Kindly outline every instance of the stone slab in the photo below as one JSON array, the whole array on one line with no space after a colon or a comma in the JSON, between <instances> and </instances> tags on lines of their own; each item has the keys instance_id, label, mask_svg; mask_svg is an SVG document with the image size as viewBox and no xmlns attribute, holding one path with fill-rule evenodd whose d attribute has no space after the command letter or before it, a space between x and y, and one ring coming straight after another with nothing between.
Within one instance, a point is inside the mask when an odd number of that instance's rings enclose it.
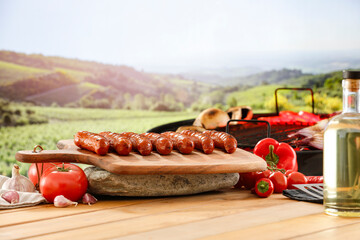
<instances>
[{"instance_id":1,"label":"stone slab","mask_svg":"<svg viewBox=\"0 0 360 240\"><path fill-rule=\"evenodd\" d=\"M227 188L230 188L238 182L239 178L239 173L203 174L194 174L172 175L117 175L97 167L89 167L84 170L87 176L89 183L88 191L94 194L116 196L143 197L166 196L187 195L211 191Z\"/></svg>"}]
</instances>

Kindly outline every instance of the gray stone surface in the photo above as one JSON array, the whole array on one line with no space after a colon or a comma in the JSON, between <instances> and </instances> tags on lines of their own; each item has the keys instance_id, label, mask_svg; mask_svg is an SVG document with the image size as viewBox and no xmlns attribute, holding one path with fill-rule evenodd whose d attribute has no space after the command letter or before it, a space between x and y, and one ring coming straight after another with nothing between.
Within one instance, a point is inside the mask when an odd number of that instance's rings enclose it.
<instances>
[{"instance_id":1,"label":"gray stone surface","mask_svg":"<svg viewBox=\"0 0 360 240\"><path fill-rule=\"evenodd\" d=\"M225 188L230 188L236 184L239 178L239 173L207 174L196 174L174 175L117 175L97 167L88 167L85 170L89 183L88 191L94 194L117 196L133 196L142 197L161 196L184 195L194 194L204 192L217 190Z\"/></svg>"}]
</instances>

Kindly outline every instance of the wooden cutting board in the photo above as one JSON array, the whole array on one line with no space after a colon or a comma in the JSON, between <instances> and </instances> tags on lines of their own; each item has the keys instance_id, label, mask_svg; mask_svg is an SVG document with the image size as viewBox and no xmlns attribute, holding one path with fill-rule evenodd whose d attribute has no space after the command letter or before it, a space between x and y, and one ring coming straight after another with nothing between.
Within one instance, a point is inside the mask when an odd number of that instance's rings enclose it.
<instances>
[{"instance_id":1,"label":"wooden cutting board","mask_svg":"<svg viewBox=\"0 0 360 240\"><path fill-rule=\"evenodd\" d=\"M90 164L101 168L116 174L139 175L170 174L204 174L227 173L237 173L259 171L265 170L267 165L263 159L251 153L241 149L237 149L233 154L228 154L216 148L212 154L205 154L196 150L192 154L184 155L175 150L169 155L164 156L154 152L147 156L142 156L134 151L127 156L120 156L115 153L109 153L105 156L101 156L86 150L78 148L73 142L73 140L60 140L57 145L60 150L45 150L35 153L30 150L16 152L15 159L21 162L32 163L55 162L68 162Z\"/></svg>"}]
</instances>

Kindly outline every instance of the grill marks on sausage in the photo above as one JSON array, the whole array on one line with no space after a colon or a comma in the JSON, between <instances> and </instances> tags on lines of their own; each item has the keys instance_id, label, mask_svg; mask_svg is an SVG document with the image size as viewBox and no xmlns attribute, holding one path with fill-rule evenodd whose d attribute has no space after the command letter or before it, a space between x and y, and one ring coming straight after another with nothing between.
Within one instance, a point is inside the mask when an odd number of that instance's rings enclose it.
<instances>
[{"instance_id":1,"label":"grill marks on sausage","mask_svg":"<svg viewBox=\"0 0 360 240\"><path fill-rule=\"evenodd\" d=\"M173 148L173 144L171 140L160 135L161 134L155 133L144 133L140 135L148 138L151 142L154 150L156 150L159 154L163 155L167 155L171 153Z\"/></svg>"},{"instance_id":2,"label":"grill marks on sausage","mask_svg":"<svg viewBox=\"0 0 360 240\"><path fill-rule=\"evenodd\" d=\"M152 150L156 150L159 154L166 155L171 153L172 149L176 149L183 154L190 154L195 148L202 151L206 154L212 154L214 147L222 149L228 153L232 153L236 151L237 147L237 140L231 135L224 132L220 132L212 130L207 130L202 133L189 130L185 130L180 133L176 132L165 132L160 134L156 133L147 133L139 134L132 132L115 133L111 132L102 132L98 134L86 131L78 131L74 137L74 142L76 146L91 151L100 155L106 155L110 148L113 149L120 155L126 156L133 150L139 152L142 156L150 155Z\"/></svg>"},{"instance_id":3,"label":"grill marks on sausage","mask_svg":"<svg viewBox=\"0 0 360 240\"><path fill-rule=\"evenodd\" d=\"M161 136L168 138L172 141L174 148L181 152L183 154L190 154L194 149L195 145L191 138L185 135L175 132L163 132L165 133L161 133Z\"/></svg>"},{"instance_id":4,"label":"grill marks on sausage","mask_svg":"<svg viewBox=\"0 0 360 240\"><path fill-rule=\"evenodd\" d=\"M146 156L151 154L152 148L152 144L150 140L146 137L142 136L139 134L132 132L122 132L124 133L120 133L120 135L129 138L132 143L133 149L134 150L138 151L141 155Z\"/></svg>"},{"instance_id":5,"label":"grill marks on sausage","mask_svg":"<svg viewBox=\"0 0 360 240\"><path fill-rule=\"evenodd\" d=\"M190 137L193 141L195 145L195 148L202 151L206 154L210 154L213 152L214 148L214 143L211 137L205 134L189 130L184 130L180 132L182 134Z\"/></svg>"},{"instance_id":6,"label":"grill marks on sausage","mask_svg":"<svg viewBox=\"0 0 360 240\"><path fill-rule=\"evenodd\" d=\"M208 131L204 131L203 134L210 136L214 142L215 146L216 147L222 149L228 153L232 153L236 151L237 147L237 141L233 136L229 134L224 132L220 132L211 130L206 130Z\"/></svg>"},{"instance_id":7,"label":"grill marks on sausage","mask_svg":"<svg viewBox=\"0 0 360 240\"><path fill-rule=\"evenodd\" d=\"M104 137L98 134L86 131L80 131L76 133L74 137L74 141L75 145L79 147L96 153L96 154L103 155L107 154L107 153L109 149L110 145L109 141Z\"/></svg>"},{"instance_id":8,"label":"grill marks on sausage","mask_svg":"<svg viewBox=\"0 0 360 240\"><path fill-rule=\"evenodd\" d=\"M110 132L101 132L100 135L104 137L109 141L110 145L110 147L114 150L120 155L124 156L129 155L132 149L132 144L131 140L123 136L121 136L121 134Z\"/></svg>"}]
</instances>

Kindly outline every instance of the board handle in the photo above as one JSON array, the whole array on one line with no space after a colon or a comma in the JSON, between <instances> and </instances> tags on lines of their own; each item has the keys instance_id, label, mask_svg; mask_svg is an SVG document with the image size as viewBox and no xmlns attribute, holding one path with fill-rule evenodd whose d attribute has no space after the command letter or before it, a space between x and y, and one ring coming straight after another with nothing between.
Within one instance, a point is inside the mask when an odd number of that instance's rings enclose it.
<instances>
[{"instance_id":1,"label":"board handle","mask_svg":"<svg viewBox=\"0 0 360 240\"><path fill-rule=\"evenodd\" d=\"M87 158L82 156L80 151L74 150L44 150L38 151L24 150L22 151L18 151L15 155L15 159L18 161L26 163L34 163L57 162L67 162L80 163L91 164Z\"/></svg>"}]
</instances>

